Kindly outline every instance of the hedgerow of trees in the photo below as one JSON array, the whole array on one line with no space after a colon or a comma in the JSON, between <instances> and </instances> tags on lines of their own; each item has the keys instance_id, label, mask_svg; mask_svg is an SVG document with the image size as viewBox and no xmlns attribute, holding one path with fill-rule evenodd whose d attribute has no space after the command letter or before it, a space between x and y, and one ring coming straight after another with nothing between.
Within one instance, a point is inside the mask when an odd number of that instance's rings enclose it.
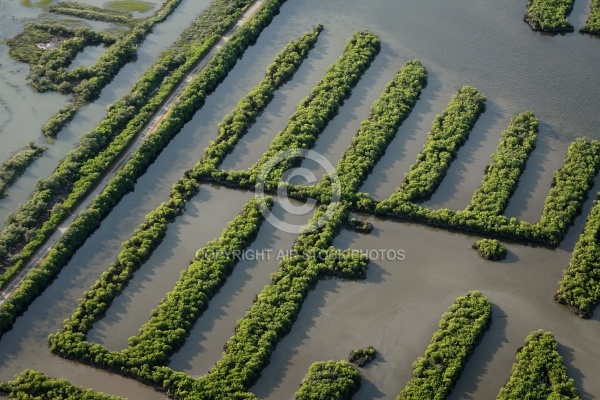
<instances>
[{"instance_id":1,"label":"hedgerow of trees","mask_svg":"<svg viewBox=\"0 0 600 400\"><path fill-rule=\"evenodd\" d=\"M132 26L137 22L133 18L131 12L118 11L75 2L65 1L61 1L46 8L49 12L83 18L85 19L102 21L116 24Z\"/></svg>"},{"instance_id":2,"label":"hedgerow of trees","mask_svg":"<svg viewBox=\"0 0 600 400\"><path fill-rule=\"evenodd\" d=\"M566 19L572 10L574 2L574 0L528 0L527 5L527 10L524 19L535 30L539 30L549 32L569 32L574 30L573 26Z\"/></svg>"},{"instance_id":3,"label":"hedgerow of trees","mask_svg":"<svg viewBox=\"0 0 600 400\"><path fill-rule=\"evenodd\" d=\"M588 19L585 25L580 28L580 32L593 34L600 35L600 0L593 0L590 7L590 14Z\"/></svg>"},{"instance_id":4,"label":"hedgerow of trees","mask_svg":"<svg viewBox=\"0 0 600 400\"><path fill-rule=\"evenodd\" d=\"M33 142L29 142L27 148L17 153L0 165L0 199L5 198L8 190L34 161L42 155L46 148L46 147L37 145Z\"/></svg>"},{"instance_id":5,"label":"hedgerow of trees","mask_svg":"<svg viewBox=\"0 0 600 400\"><path fill-rule=\"evenodd\" d=\"M353 139L350 147L345 151L336 168L340 180L342 195L346 198L352 198L384 153L386 148L394 137L400 125L406 118L416 103L422 90L427 84L427 71L418 60L408 62L396 75L392 81L387 84L382 94L372 106L369 117L362 122L359 130Z\"/></svg>"},{"instance_id":6,"label":"hedgerow of trees","mask_svg":"<svg viewBox=\"0 0 600 400\"><path fill-rule=\"evenodd\" d=\"M503 213L507 206L510 198L516 189L521 175L524 170L528 157L535 147L539 122L531 112L525 112L512 119L509 126L508 130L504 131L497 149L493 155L491 164L486 167L485 174L481 185L474 194L467 210L482 214L488 214L499 215Z\"/></svg>"},{"instance_id":7,"label":"hedgerow of trees","mask_svg":"<svg viewBox=\"0 0 600 400\"><path fill-rule=\"evenodd\" d=\"M357 370L345 361L326 361L324 362L315 362L309 368L308 372L295 396L295 400L350 400L360 387L361 377Z\"/></svg>"},{"instance_id":8,"label":"hedgerow of trees","mask_svg":"<svg viewBox=\"0 0 600 400\"><path fill-rule=\"evenodd\" d=\"M599 241L600 223L600 202L596 201L587 219L586 225L575 246L568 268L564 272L564 277L559 283L559 288L554 297L560 303L566 305L575 313L584 318L591 318L595 308L600 302L600 245Z\"/></svg>"},{"instance_id":9,"label":"hedgerow of trees","mask_svg":"<svg viewBox=\"0 0 600 400\"><path fill-rule=\"evenodd\" d=\"M459 149L467 140L470 132L480 115L485 109L486 97L474 88L465 86L454 95L444 112L436 117L434 121L426 143L417 157L417 162L410 167L410 171L405 176L405 180L391 198L391 202L402 201L412 202L424 200L430 197L437 188L445 176L450 164L456 156Z\"/></svg>"},{"instance_id":10,"label":"hedgerow of trees","mask_svg":"<svg viewBox=\"0 0 600 400\"><path fill-rule=\"evenodd\" d=\"M488 299L477 291L473 291L464 296L459 297L456 301L442 317L439 325L439 329L433 336L424 356L419 358L413 365L413 374L411 379L398 396L397 400L413 399L417 400L426 399L443 399L447 397L458 380L469 357L483 337L491 322L491 305Z\"/></svg>"},{"instance_id":11,"label":"hedgerow of trees","mask_svg":"<svg viewBox=\"0 0 600 400\"><path fill-rule=\"evenodd\" d=\"M568 377L566 368L563 364L563 360L557 349L557 344L553 334L539 330L528 335L525 346L518 350L516 361L513 365L509 380L501 390L497 398L499 400L528 399L559 399L563 400L574 399L580 399L572 379Z\"/></svg>"}]
</instances>

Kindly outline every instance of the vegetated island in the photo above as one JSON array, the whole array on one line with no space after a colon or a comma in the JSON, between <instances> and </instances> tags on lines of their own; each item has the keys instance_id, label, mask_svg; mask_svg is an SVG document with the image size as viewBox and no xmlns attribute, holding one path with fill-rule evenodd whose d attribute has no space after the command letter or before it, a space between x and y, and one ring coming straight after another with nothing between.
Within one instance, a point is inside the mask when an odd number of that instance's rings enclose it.
<instances>
[{"instance_id":1,"label":"vegetated island","mask_svg":"<svg viewBox=\"0 0 600 400\"><path fill-rule=\"evenodd\" d=\"M507 255L507 248L499 241L495 239L481 239L472 245L473 249L477 250L479 255L484 258L493 261L497 261L505 259Z\"/></svg>"},{"instance_id":2,"label":"vegetated island","mask_svg":"<svg viewBox=\"0 0 600 400\"><path fill-rule=\"evenodd\" d=\"M527 10L524 17L524 21L528 23L534 30L539 31L560 33L561 32L570 32L574 31L574 27L568 22L567 17L571 12L573 8L574 0L528 0L527 5Z\"/></svg>"}]
</instances>

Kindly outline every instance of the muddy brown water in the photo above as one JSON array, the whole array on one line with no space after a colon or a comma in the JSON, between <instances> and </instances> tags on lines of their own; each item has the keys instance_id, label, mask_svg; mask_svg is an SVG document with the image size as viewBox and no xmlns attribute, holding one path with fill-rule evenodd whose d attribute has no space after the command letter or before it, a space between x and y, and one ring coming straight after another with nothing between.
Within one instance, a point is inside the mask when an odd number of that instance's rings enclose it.
<instances>
[{"instance_id":1,"label":"muddy brown water","mask_svg":"<svg viewBox=\"0 0 600 400\"><path fill-rule=\"evenodd\" d=\"M541 121L538 143L506 214L537 222L555 170L561 166L570 142L583 135L600 138L596 114L600 102L597 66L600 61L600 39L576 34L549 36L533 32L522 20L524 2L462 1L446 3L340 0L327 2L290 0L207 103L138 182L134 192L126 196L55 281L0 342L0 380L5 381L28 367L87 386L135 399L160 398L158 394L134 382L51 356L46 345L46 336L58 329L83 293L118 254L120 243L127 239L146 214L167 198L171 184L200 157L202 150L216 134L216 125L264 75L264 69L282 47L317 23L326 25L318 44L290 84L284 87L223 166L243 169L259 158L277 132L284 128L298 101L307 94L340 54L347 38L357 29L369 29L382 38L382 51L316 144L316 149L336 163L384 86L406 61L418 57L429 71L429 83L416 106L362 189L380 200L390 196L422 147L434 116L444 110L454 92L464 85L473 85L488 96L488 107L449 170L446 179L426 206L465 208L481 180L484 168L511 118L524 110L532 110ZM517 350L531 331L541 328L555 333L569 373L584 399L600 397L600 383L594 378L600 366L598 317L585 322L554 302L552 296L586 218L580 216L558 250L508 243L509 259L497 264L480 259L469 247L478 237L407 223L375 220L376 229L370 236L343 231L336 241L338 248L404 249L405 261L372 260L366 281L325 280L310 294L291 333L281 341L252 392L264 399L290 399L313 361L346 358L349 350L373 344L380 354L374 363L360 370L364 384L355 399L393 399L410 378L412 362L422 354L442 314L457 296L479 288L493 303L494 320L481 345L477 348L452 394L451 399L493 398L507 379ZM120 348L148 317L148 313L173 286L178 273L205 239L217 234L239 209L249 194L224 189L230 196L208 186L191 203L185 216L169 227L167 239L91 334L91 339ZM202 375L219 359L222 346L232 334L236 320L242 316L276 267L276 262L242 262L199 321L181 351L172 357L170 366L195 376ZM101 117L101 109L131 85L140 64L127 66L98 102L86 108L53 148L66 152L80 135L79 129L90 129ZM26 70L16 74L22 82L13 77L1 52L3 85L15 80L24 96L7 96L13 109L36 101L39 121L14 115L11 124L29 124L37 128L56 108L62 97L56 96L51 106L23 85ZM293 238L264 225L253 247L291 247ZM589 1L576 2L570 21L578 28L586 20ZM153 60L152 47L162 45L162 24L148 42L147 65ZM27 140L15 130L1 129L6 141ZM0 4L19 17L30 16L13 2ZM0 213L12 203L21 201L15 188L8 203L0 202ZM45 174L42 164L31 170L30 182ZM209 218L216 226L204 227L203 213L218 208ZM584 216L592 208L590 198L584 206ZM173 25L181 18L191 18L176 12ZM7 25L20 23L2 16ZM600 190L598 177L593 192ZM187 233L198 229L198 237ZM30 136L32 129L20 129Z\"/></svg>"}]
</instances>

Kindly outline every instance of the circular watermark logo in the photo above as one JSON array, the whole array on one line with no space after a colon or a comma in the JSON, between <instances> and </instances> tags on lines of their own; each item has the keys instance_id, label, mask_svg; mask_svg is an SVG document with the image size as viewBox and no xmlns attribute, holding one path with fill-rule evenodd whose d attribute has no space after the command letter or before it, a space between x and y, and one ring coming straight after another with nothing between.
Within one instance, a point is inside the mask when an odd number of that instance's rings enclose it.
<instances>
[{"instance_id":1,"label":"circular watermark logo","mask_svg":"<svg viewBox=\"0 0 600 400\"><path fill-rule=\"evenodd\" d=\"M260 200L265 198L265 192L273 171L282 163L295 159L311 160L321 167L328 176L331 185L321 185L322 190L331 190L331 198L325 212L321 214L319 219L309 224L295 224L287 222L275 216L268 207L260 207L266 220L278 229L285 232L295 234L306 233L319 229L329 220L329 216L336 210L339 205L341 194L341 188L339 178L333 165L321 154L312 150L296 148L282 151L267 161L261 169L257 177L255 195ZM286 213L294 215L307 215L313 212L317 206L317 200L310 196L302 205L291 201L288 192L291 180L301 178L309 184L316 184L318 180L313 171L303 167L292 167L280 174L283 180L277 183L276 199Z\"/></svg>"}]
</instances>

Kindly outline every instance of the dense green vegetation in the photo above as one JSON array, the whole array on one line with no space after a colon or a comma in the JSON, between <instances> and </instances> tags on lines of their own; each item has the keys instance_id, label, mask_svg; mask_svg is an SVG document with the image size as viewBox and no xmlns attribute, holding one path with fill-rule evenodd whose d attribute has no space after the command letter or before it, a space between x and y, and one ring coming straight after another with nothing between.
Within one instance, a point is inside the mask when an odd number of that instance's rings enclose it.
<instances>
[{"instance_id":1,"label":"dense green vegetation","mask_svg":"<svg viewBox=\"0 0 600 400\"><path fill-rule=\"evenodd\" d=\"M347 227L355 231L366 234L371 233L374 228L372 223L365 221L359 220L358 218L352 217L348 219L347 223Z\"/></svg>"},{"instance_id":2,"label":"dense green vegetation","mask_svg":"<svg viewBox=\"0 0 600 400\"><path fill-rule=\"evenodd\" d=\"M559 303L566 305L575 313L584 318L591 318L595 308L600 302L600 245L599 241L600 225L600 202L596 201L587 219L585 227L577 242L573 251L568 269L564 271L564 276L559 285L555 298Z\"/></svg>"},{"instance_id":3,"label":"dense green vegetation","mask_svg":"<svg viewBox=\"0 0 600 400\"><path fill-rule=\"evenodd\" d=\"M362 122L359 131L353 139L352 144L343 155L336 168L340 180L343 196L347 198L353 196L371 172L389 144L394 137L400 125L409 114L416 103L422 90L427 83L427 72L418 60L408 62L396 75L392 81L388 83L379 99L372 106L369 117Z\"/></svg>"},{"instance_id":4,"label":"dense green vegetation","mask_svg":"<svg viewBox=\"0 0 600 400\"><path fill-rule=\"evenodd\" d=\"M308 372L295 396L295 400L350 400L360 387L361 378L356 369L344 361L327 361L325 362L316 362L311 365Z\"/></svg>"},{"instance_id":5,"label":"dense green vegetation","mask_svg":"<svg viewBox=\"0 0 600 400\"><path fill-rule=\"evenodd\" d=\"M427 142L417 157L416 163L412 165L401 186L391 197L391 202L400 200L414 202L428 199L437 188L443 179L450 164L456 156L459 148L465 143L472 128L480 115L485 109L486 97L474 88L465 86L456 94L452 98L445 111L434 120Z\"/></svg>"},{"instance_id":6,"label":"dense green vegetation","mask_svg":"<svg viewBox=\"0 0 600 400\"><path fill-rule=\"evenodd\" d=\"M569 32L574 30L573 26L568 22L566 18L572 11L574 0L528 0L527 5L527 10L524 18L534 30L539 30L549 32Z\"/></svg>"},{"instance_id":7,"label":"dense green vegetation","mask_svg":"<svg viewBox=\"0 0 600 400\"><path fill-rule=\"evenodd\" d=\"M366 365L375 359L376 355L376 349L372 346L362 349L352 350L349 355L348 360L349 362L358 366L362 367Z\"/></svg>"},{"instance_id":8,"label":"dense green vegetation","mask_svg":"<svg viewBox=\"0 0 600 400\"><path fill-rule=\"evenodd\" d=\"M442 399L446 398L459 378L468 358L479 343L491 322L491 303L479 291L473 291L465 296L459 297L456 301L442 317L438 330L434 335L423 356L418 359L413 365L413 376L396 400L407 399Z\"/></svg>"},{"instance_id":9,"label":"dense green vegetation","mask_svg":"<svg viewBox=\"0 0 600 400\"><path fill-rule=\"evenodd\" d=\"M564 400L580 398L574 385L573 379L569 378L561 356L557 349L557 344L554 337L551 333L538 330L527 337L525 346L517 352L517 361L513 365L511 375L505 386L501 389L497 399L502 400L525 399L537 400L548 399L559 399Z\"/></svg>"},{"instance_id":10,"label":"dense green vegetation","mask_svg":"<svg viewBox=\"0 0 600 400\"><path fill-rule=\"evenodd\" d=\"M106 9L86 4L68 1L62 1L48 7L48 11L55 13L73 16L91 20L95 20L130 26L134 25L136 22L132 17L131 12L120 11L113 9Z\"/></svg>"},{"instance_id":11,"label":"dense green vegetation","mask_svg":"<svg viewBox=\"0 0 600 400\"><path fill-rule=\"evenodd\" d=\"M475 192L467 209L477 213L499 215L503 213L507 206L510 198L516 189L521 175L525 168L526 162L531 152L534 148L537 136L537 130L539 123L532 113L525 112L512 119L509 126L508 130L504 131L497 149L492 156L492 162L486 169L481 186Z\"/></svg>"},{"instance_id":12,"label":"dense green vegetation","mask_svg":"<svg viewBox=\"0 0 600 400\"><path fill-rule=\"evenodd\" d=\"M543 212L539 223L549 236L551 244L556 245L560 242L573 222L576 216L580 213L587 195L593 184L594 178L600 168L600 142L595 140L588 140L579 138L569 146L568 153L562 168L555 172L551 189L545 201Z\"/></svg>"},{"instance_id":13,"label":"dense green vegetation","mask_svg":"<svg viewBox=\"0 0 600 400\"><path fill-rule=\"evenodd\" d=\"M199 18L204 24L195 24L184 32L185 38L178 41L177 46L198 41L195 47L188 45L185 51L168 50L162 53L157 62L142 77L128 94L109 107L107 117L91 132L84 135L78 147L70 152L48 179L39 183L27 202L8 218L6 227L0 234L0 265L11 266L7 274L0 276L0 286L18 269L73 208L99 180L104 172L143 128L170 92L184 76L187 71L205 54L221 32L210 30L209 20L225 31L227 20L230 24L239 14L225 15L220 13L232 10L223 3L230 0L216 0ZM201 73L203 77L212 76L222 79L237 59L229 58L224 63L224 52L233 49L227 45L209 65L218 75L205 71ZM206 93L210 93L220 81L207 83ZM250 34L244 30L239 34L235 34L234 38ZM252 44L250 35L246 45ZM240 54L238 48L233 47L236 52ZM146 165L151 164L149 158Z\"/></svg>"},{"instance_id":14,"label":"dense green vegetation","mask_svg":"<svg viewBox=\"0 0 600 400\"><path fill-rule=\"evenodd\" d=\"M329 122L337 113L341 105L349 96L363 74L368 68L380 50L380 41L377 36L369 32L356 32L348 41L340 58L329 67L325 75L317 84L309 96L303 99L296 109L284 130L278 133L271 143L269 148L262 156L259 161L250 168L250 181L241 180L240 184L253 186L264 165L282 151L292 149L313 148L319 134L323 132ZM283 161L274 167L269 178L274 182L279 183L281 175L300 159L296 158Z\"/></svg>"},{"instance_id":15,"label":"dense green vegetation","mask_svg":"<svg viewBox=\"0 0 600 400\"><path fill-rule=\"evenodd\" d=\"M16 376L14 380L9 382L8 387L10 398L16 400L32 400L36 399L69 400L123 400L118 396L110 396L100 392L95 392L91 390L76 386L63 379L52 379L39 372L31 370L27 370Z\"/></svg>"},{"instance_id":16,"label":"dense green vegetation","mask_svg":"<svg viewBox=\"0 0 600 400\"><path fill-rule=\"evenodd\" d=\"M0 165L0 199L6 197L7 191L34 161L42 155L46 148L43 146L38 146L33 142L29 142L27 148L17 153Z\"/></svg>"},{"instance_id":17,"label":"dense green vegetation","mask_svg":"<svg viewBox=\"0 0 600 400\"><path fill-rule=\"evenodd\" d=\"M494 261L502 260L506 258L508 252L506 248L502 243L495 239L481 239L472 245L473 248L478 251L479 255L486 259Z\"/></svg>"},{"instance_id":18,"label":"dense green vegetation","mask_svg":"<svg viewBox=\"0 0 600 400\"><path fill-rule=\"evenodd\" d=\"M81 213L39 266L31 272L23 283L0 308L0 332L4 332L12 326L16 317L51 281L93 231L97 229L102 221L125 194L133 190L136 179L141 176L169 142L192 117L194 113L202 106L207 95L215 90L250 44L254 43L262 31L277 13L284 0L267 0L256 14L233 34L230 39L215 55L206 66L193 80L174 105L169 116L163 120L156 130L149 134L140 147L86 210ZM55 207L53 211L58 210L25 248L14 265L3 275L4 279L17 271L24 262L66 215L65 208ZM185 198L193 195L197 183L186 176L182 181L174 186L169 202L164 205L169 211L162 209L157 210L159 218L179 213ZM67 201L67 205L72 208L74 203ZM48 192L42 192L40 196L47 196ZM157 236L153 233L151 243ZM80 196L79 192L72 197ZM29 213L26 218L32 218Z\"/></svg>"},{"instance_id":19,"label":"dense green vegetation","mask_svg":"<svg viewBox=\"0 0 600 400\"><path fill-rule=\"evenodd\" d=\"M580 28L580 32L600 35L600 0L593 0L590 7L590 14L588 19L585 25Z\"/></svg>"}]
</instances>

